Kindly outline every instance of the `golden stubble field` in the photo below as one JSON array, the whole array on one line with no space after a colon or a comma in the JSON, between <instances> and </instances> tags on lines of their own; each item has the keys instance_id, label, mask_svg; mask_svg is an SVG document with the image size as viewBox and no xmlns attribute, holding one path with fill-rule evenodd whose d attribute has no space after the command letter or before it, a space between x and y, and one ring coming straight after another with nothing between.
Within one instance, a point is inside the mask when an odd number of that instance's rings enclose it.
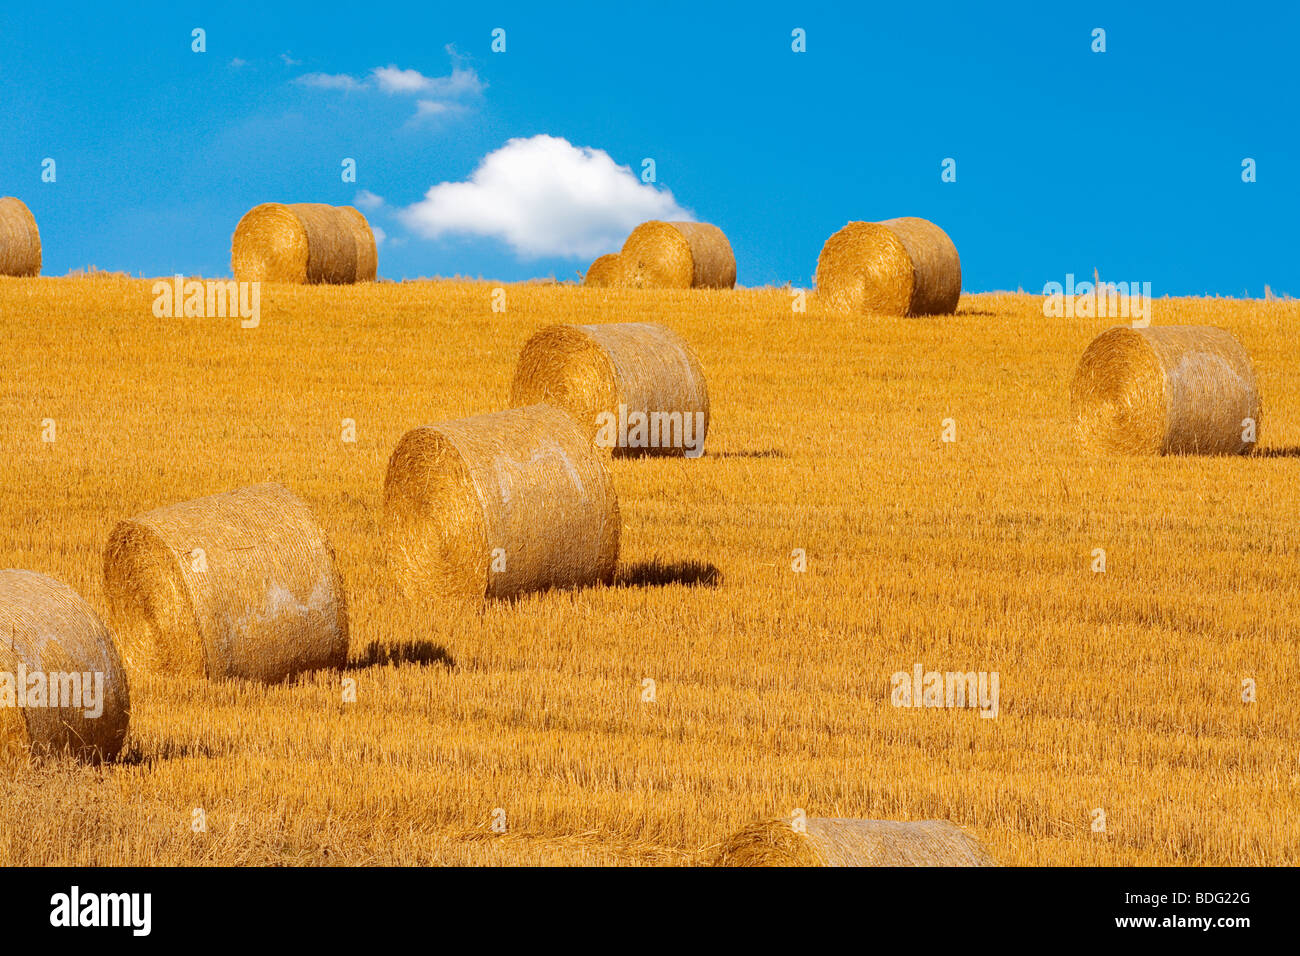
<instances>
[{"instance_id":1,"label":"golden stubble field","mask_svg":"<svg viewBox=\"0 0 1300 956\"><path fill-rule=\"evenodd\" d=\"M1069 379L1082 349L1112 320L1044 318L1038 296L966 295L955 317L858 319L793 313L787 290L639 292L542 285L507 285L507 311L492 312L492 283L410 282L335 288L264 287L260 327L241 330L238 319L158 319L151 314L150 280L97 277L0 280L0 566L32 569L66 581L103 613L102 548L115 521L161 505L272 479L311 503L331 538L349 590L356 703L343 703L337 671L276 687L158 679L133 684L130 747L123 763L98 769L49 762L0 781L0 864L687 864L707 861L713 845L744 824L804 808L810 816L952 820L970 829L1003 864L1294 864L1300 857L1300 652L1296 641L1300 383L1291 373L1300 303L1233 300L1156 300L1155 323L1214 323L1235 332L1252 354L1264 403L1260 452L1248 459L1088 459L1075 448L1067 419ZM386 459L407 428L503 407L517 353L533 330L553 322L660 321L693 343L709 375L713 415L706 456L698 460L617 460L612 467L625 521L618 586L547 593L453 618L407 609L386 585L378 529ZM1001 713L891 707L891 673L924 669L999 672ZM343 418L356 420L356 443L341 442ZM940 441L943 419L954 419L957 441ZM806 550L807 571L792 571L792 550ZM1097 547L1106 549L1106 573L1091 571ZM495 809L505 810L507 833L492 832ZM193 832L194 808L205 812L207 832Z\"/></svg>"}]
</instances>

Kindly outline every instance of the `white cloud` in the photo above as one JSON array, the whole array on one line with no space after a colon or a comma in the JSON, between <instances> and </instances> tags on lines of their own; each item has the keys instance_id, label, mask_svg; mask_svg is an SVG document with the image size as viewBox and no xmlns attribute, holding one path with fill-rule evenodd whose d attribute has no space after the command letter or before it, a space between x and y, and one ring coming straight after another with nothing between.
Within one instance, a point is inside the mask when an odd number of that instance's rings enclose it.
<instances>
[{"instance_id":1,"label":"white cloud","mask_svg":"<svg viewBox=\"0 0 1300 956\"><path fill-rule=\"evenodd\" d=\"M345 74L308 73L296 78L294 82L301 85L324 89L332 89L350 91L361 89L364 84Z\"/></svg>"},{"instance_id":2,"label":"white cloud","mask_svg":"<svg viewBox=\"0 0 1300 956\"><path fill-rule=\"evenodd\" d=\"M238 69L248 64L247 62L241 58L235 57L230 61L229 65L233 68Z\"/></svg>"},{"instance_id":3,"label":"white cloud","mask_svg":"<svg viewBox=\"0 0 1300 956\"><path fill-rule=\"evenodd\" d=\"M383 198L368 190L362 189L354 197L353 203L357 208L368 211L373 211L381 208L384 204Z\"/></svg>"},{"instance_id":4,"label":"white cloud","mask_svg":"<svg viewBox=\"0 0 1300 956\"><path fill-rule=\"evenodd\" d=\"M400 69L395 66L391 65L387 67L374 68L372 74L379 88L388 93L417 93L423 91L431 81L417 70L411 69Z\"/></svg>"},{"instance_id":5,"label":"white cloud","mask_svg":"<svg viewBox=\"0 0 1300 956\"><path fill-rule=\"evenodd\" d=\"M401 219L413 232L430 239L456 234L500 238L522 257L590 258L617 249L633 227L649 219L685 220L694 217L677 203L671 192L641 182L628 166L620 166L603 150L574 146L563 138L542 135L511 140L485 157L466 182L445 182L431 187L423 199L398 213Z\"/></svg>"},{"instance_id":6,"label":"white cloud","mask_svg":"<svg viewBox=\"0 0 1300 956\"><path fill-rule=\"evenodd\" d=\"M380 226L371 226L371 231L374 237L375 241L377 247L383 245L387 237L385 232Z\"/></svg>"},{"instance_id":7,"label":"white cloud","mask_svg":"<svg viewBox=\"0 0 1300 956\"><path fill-rule=\"evenodd\" d=\"M288 52L280 54L280 57L286 66L293 66L300 65L302 61L295 59L294 60Z\"/></svg>"},{"instance_id":8,"label":"white cloud","mask_svg":"<svg viewBox=\"0 0 1300 956\"><path fill-rule=\"evenodd\" d=\"M298 84L323 89L330 89L348 92L371 89L395 96L420 96L412 122L416 122L463 109L459 101L481 95L486 87L473 69L460 65L461 57L448 45L447 51L454 61L450 75L442 77L429 77L415 69L402 69L395 65L374 68L368 75L359 78L346 74L309 73L295 79Z\"/></svg>"}]
</instances>

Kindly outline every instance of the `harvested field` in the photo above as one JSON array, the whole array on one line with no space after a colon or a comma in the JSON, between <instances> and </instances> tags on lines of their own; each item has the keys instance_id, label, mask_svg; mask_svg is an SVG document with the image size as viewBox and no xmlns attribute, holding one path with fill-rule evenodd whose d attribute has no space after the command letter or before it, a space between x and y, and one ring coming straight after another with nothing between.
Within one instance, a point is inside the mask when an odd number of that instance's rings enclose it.
<instances>
[{"instance_id":1,"label":"harvested field","mask_svg":"<svg viewBox=\"0 0 1300 956\"><path fill-rule=\"evenodd\" d=\"M640 290L510 285L507 313L492 312L492 282L267 286L255 330L234 319L155 319L149 279L0 278L0 450L0 567L31 569L66 583L104 616L103 549L118 519L235 488L277 481L310 506L334 548L348 597L349 665L273 685L152 675L133 685L125 759L97 768L57 760L0 778L0 864L702 864L743 827L804 809L809 818L953 821L1003 864L1293 864L1300 856L1297 680L1300 382L1292 371L1300 303L1216 299L1156 300L1154 324L1226 328L1249 354L1266 420L1253 455L1109 457L1083 454L1071 424L1070 382L1084 349L1113 319L1045 319L1040 296L966 295L951 316L850 318L792 313L788 290ZM610 465L623 527L614 585L528 594L467 615L439 616L407 607L383 576L383 485L391 451L411 428L502 409L520 349L533 332L553 323L663 323L689 342L708 372L709 446L701 459L615 458ZM1000 712L891 706L891 675L921 665L928 671L997 671ZM196 807L206 811L207 833L191 832Z\"/></svg>"}]
</instances>

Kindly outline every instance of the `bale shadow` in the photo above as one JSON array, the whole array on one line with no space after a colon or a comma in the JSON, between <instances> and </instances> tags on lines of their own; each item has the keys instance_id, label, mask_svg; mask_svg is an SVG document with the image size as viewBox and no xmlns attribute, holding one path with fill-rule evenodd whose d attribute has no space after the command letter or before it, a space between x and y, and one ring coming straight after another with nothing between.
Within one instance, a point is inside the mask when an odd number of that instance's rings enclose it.
<instances>
[{"instance_id":1,"label":"bale shadow","mask_svg":"<svg viewBox=\"0 0 1300 956\"><path fill-rule=\"evenodd\" d=\"M634 588L645 587L659 587L676 584L691 586L718 587L723 576L717 566L707 562L689 561L669 562L655 559L621 567L616 574L613 586Z\"/></svg>"},{"instance_id":2,"label":"bale shadow","mask_svg":"<svg viewBox=\"0 0 1300 956\"><path fill-rule=\"evenodd\" d=\"M365 649L359 658L349 660L345 666L344 670L355 670L391 664L417 664L423 666L438 664L451 668L456 668L456 661L445 647L426 640L405 641L394 645L383 645L373 640Z\"/></svg>"},{"instance_id":3,"label":"bale shadow","mask_svg":"<svg viewBox=\"0 0 1300 956\"><path fill-rule=\"evenodd\" d=\"M103 765L148 766L158 762L189 758L214 759L225 754L206 741L184 741L165 740L147 751L140 749L138 742L133 742L111 762L105 761Z\"/></svg>"},{"instance_id":4,"label":"bale shadow","mask_svg":"<svg viewBox=\"0 0 1300 956\"><path fill-rule=\"evenodd\" d=\"M747 459L768 458L789 458L786 453L778 449L764 449L760 450L729 451L723 452L707 452L705 457L722 459L733 458Z\"/></svg>"},{"instance_id":5,"label":"bale shadow","mask_svg":"<svg viewBox=\"0 0 1300 956\"><path fill-rule=\"evenodd\" d=\"M1251 457L1274 458L1291 458L1300 457L1300 447L1292 446L1282 447L1260 449L1256 450Z\"/></svg>"}]
</instances>

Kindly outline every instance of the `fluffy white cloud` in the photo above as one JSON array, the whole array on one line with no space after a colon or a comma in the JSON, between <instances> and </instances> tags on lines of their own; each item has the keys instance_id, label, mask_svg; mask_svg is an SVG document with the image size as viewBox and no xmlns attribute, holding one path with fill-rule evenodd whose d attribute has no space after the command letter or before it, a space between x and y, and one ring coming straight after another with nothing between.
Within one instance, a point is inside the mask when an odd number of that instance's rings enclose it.
<instances>
[{"instance_id":1,"label":"fluffy white cloud","mask_svg":"<svg viewBox=\"0 0 1300 956\"><path fill-rule=\"evenodd\" d=\"M628 166L620 166L603 150L574 146L563 138L542 135L511 140L484 158L466 182L444 182L430 188L423 199L398 214L413 232L430 239L455 234L500 238L522 257L590 258L618 249L626 236L637 224L650 219L686 220L695 218L677 203L671 192L641 182Z\"/></svg>"},{"instance_id":2,"label":"fluffy white cloud","mask_svg":"<svg viewBox=\"0 0 1300 956\"><path fill-rule=\"evenodd\" d=\"M354 196L353 205L360 209L368 211L373 211L381 208L384 204L383 198L367 189L362 189Z\"/></svg>"},{"instance_id":3,"label":"fluffy white cloud","mask_svg":"<svg viewBox=\"0 0 1300 956\"><path fill-rule=\"evenodd\" d=\"M379 88L388 93L418 93L424 91L432 81L415 69L400 69L395 66L391 65L387 67L374 68L372 74Z\"/></svg>"}]
</instances>

